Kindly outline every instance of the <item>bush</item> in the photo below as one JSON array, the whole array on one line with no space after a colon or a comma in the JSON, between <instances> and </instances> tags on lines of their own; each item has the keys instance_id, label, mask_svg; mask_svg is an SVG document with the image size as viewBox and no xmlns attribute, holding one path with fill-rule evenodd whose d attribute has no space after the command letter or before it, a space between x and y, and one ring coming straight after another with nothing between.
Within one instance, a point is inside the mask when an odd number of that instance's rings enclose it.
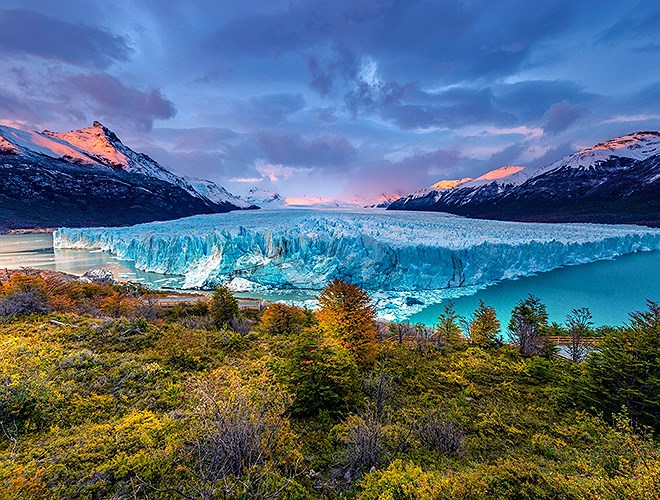
<instances>
[{"instance_id":1,"label":"bush","mask_svg":"<svg viewBox=\"0 0 660 500\"><path fill-rule=\"evenodd\" d=\"M366 476L360 485L361 491L357 496L357 500L423 500L437 497L440 492L438 474L424 472L422 468L411 462L403 462L399 460L395 460L384 470L375 471Z\"/></svg>"},{"instance_id":2,"label":"bush","mask_svg":"<svg viewBox=\"0 0 660 500\"><path fill-rule=\"evenodd\" d=\"M384 458L385 438L385 431L383 425L372 412L366 412L359 415L351 415L343 425L344 431L341 440L344 448L343 457L343 467L344 477L350 481L359 478L363 473L368 472L380 465Z\"/></svg>"},{"instance_id":3,"label":"bush","mask_svg":"<svg viewBox=\"0 0 660 500\"><path fill-rule=\"evenodd\" d=\"M464 435L452 421L442 419L433 413L426 413L414 426L414 431L416 436L425 447L443 454L459 454L463 452L464 444Z\"/></svg>"},{"instance_id":4,"label":"bush","mask_svg":"<svg viewBox=\"0 0 660 500\"><path fill-rule=\"evenodd\" d=\"M47 314L50 310L42 295L33 289L18 290L0 301L0 317L3 316L9 318L32 314Z\"/></svg>"},{"instance_id":5,"label":"bush","mask_svg":"<svg viewBox=\"0 0 660 500\"><path fill-rule=\"evenodd\" d=\"M278 489L292 479L301 458L296 449L296 437L291 431L287 420L283 418L286 400L284 393L261 382L243 380L244 375L233 371L225 372L220 371L201 380L192 387L191 398L195 405L193 410L194 424L188 447L192 454L189 486L200 498L259 498L272 495L272 488Z\"/></svg>"}]
</instances>

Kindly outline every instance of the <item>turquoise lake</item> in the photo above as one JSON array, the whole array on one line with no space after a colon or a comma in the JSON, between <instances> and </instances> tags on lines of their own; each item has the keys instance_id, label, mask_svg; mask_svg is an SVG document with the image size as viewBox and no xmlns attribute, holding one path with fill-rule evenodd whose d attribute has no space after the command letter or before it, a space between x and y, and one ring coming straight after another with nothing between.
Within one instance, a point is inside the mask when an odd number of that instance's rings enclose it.
<instances>
[{"instance_id":1,"label":"turquoise lake","mask_svg":"<svg viewBox=\"0 0 660 500\"><path fill-rule=\"evenodd\" d=\"M477 307L480 300L496 308L500 320L505 328L508 322L510 313L516 302L530 293L540 297L547 306L551 321L563 322L567 313L573 308L590 307L596 325L617 325L626 321L630 312L643 309L647 299L660 301L660 252L640 252L610 260L561 268L534 276L497 283L479 291L475 294L454 299L455 308L460 315L468 316ZM178 276L169 276L137 270L131 261L119 259L105 252L80 250L53 250L51 234L28 234L24 235L0 235L0 268L17 269L28 267L54 270L79 275L92 268L104 268L112 270L119 278L137 281L153 287L178 289L183 279ZM435 324L438 315L444 307L443 303L429 306L409 319L411 323ZM276 300L280 298L277 293L262 294L265 299ZM261 296L256 293L239 295ZM290 295L281 297L291 299Z\"/></svg>"}]
</instances>

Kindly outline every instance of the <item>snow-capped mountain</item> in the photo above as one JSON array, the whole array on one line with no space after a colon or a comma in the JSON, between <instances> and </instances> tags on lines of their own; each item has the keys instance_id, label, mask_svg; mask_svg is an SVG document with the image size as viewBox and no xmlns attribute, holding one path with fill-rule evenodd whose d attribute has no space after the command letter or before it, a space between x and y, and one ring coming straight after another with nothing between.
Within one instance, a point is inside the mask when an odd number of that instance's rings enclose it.
<instances>
[{"instance_id":1,"label":"snow-capped mountain","mask_svg":"<svg viewBox=\"0 0 660 500\"><path fill-rule=\"evenodd\" d=\"M265 208L285 207L286 203L285 199L279 194L271 191L256 187L254 187L249 190L248 194L244 197L242 199L249 204Z\"/></svg>"},{"instance_id":2,"label":"snow-capped mountain","mask_svg":"<svg viewBox=\"0 0 660 500\"><path fill-rule=\"evenodd\" d=\"M218 185L214 182L206 179L201 179L188 176L184 176L185 181L189 183L196 192L215 203L220 205L226 203L232 204L242 209L257 208L254 204L242 199L238 196L235 196L230 193L223 187Z\"/></svg>"},{"instance_id":3,"label":"snow-capped mountain","mask_svg":"<svg viewBox=\"0 0 660 500\"><path fill-rule=\"evenodd\" d=\"M660 225L660 132L635 132L582 150L531 172L522 167L510 166L491 171L475 179L462 179L458 181L442 181L429 188L415 192L392 203L389 210L422 210L439 211L480 218L512 220L567 222L578 221L617 223L627 222L654 225Z\"/></svg>"},{"instance_id":4,"label":"snow-capped mountain","mask_svg":"<svg viewBox=\"0 0 660 500\"><path fill-rule=\"evenodd\" d=\"M399 196L393 195L389 195L383 193L383 194L379 195L376 200L371 200L365 204L363 204L363 208L386 208L399 198Z\"/></svg>"},{"instance_id":5,"label":"snow-capped mountain","mask_svg":"<svg viewBox=\"0 0 660 500\"><path fill-rule=\"evenodd\" d=\"M121 225L175 218L204 213L216 213L251 207L214 184L210 187L204 180L209 195L196 188L187 180L169 171L145 154L136 152L124 145L113 132L97 121L90 127L67 132L31 131L0 125L0 228L71 225Z\"/></svg>"}]
</instances>

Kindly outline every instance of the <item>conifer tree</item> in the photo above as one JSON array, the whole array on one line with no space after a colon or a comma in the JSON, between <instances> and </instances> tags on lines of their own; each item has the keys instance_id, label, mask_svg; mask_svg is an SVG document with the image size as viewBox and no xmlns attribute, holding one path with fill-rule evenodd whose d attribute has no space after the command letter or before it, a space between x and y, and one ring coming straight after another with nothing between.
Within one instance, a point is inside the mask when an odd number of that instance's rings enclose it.
<instances>
[{"instance_id":1,"label":"conifer tree","mask_svg":"<svg viewBox=\"0 0 660 500\"><path fill-rule=\"evenodd\" d=\"M547 309L538 297L529 294L527 298L519 301L512 311L512 316L508 326L509 331L512 341L519 348L522 355L526 357L543 354L547 347L546 343L542 337L543 329L547 327L548 318Z\"/></svg>"},{"instance_id":2,"label":"conifer tree","mask_svg":"<svg viewBox=\"0 0 660 500\"><path fill-rule=\"evenodd\" d=\"M603 412L609 418L625 409L635 424L650 425L656 433L660 432L660 362L660 304L648 301L648 311L631 314L630 325L610 330L605 334L601 346L586 358L587 395L588 405Z\"/></svg>"},{"instance_id":3,"label":"conifer tree","mask_svg":"<svg viewBox=\"0 0 660 500\"><path fill-rule=\"evenodd\" d=\"M445 306L443 312L438 315L437 334L443 342L452 345L457 345L463 342L462 330L459 325L460 315L457 314L455 310L453 301L449 301Z\"/></svg>"},{"instance_id":4,"label":"conifer tree","mask_svg":"<svg viewBox=\"0 0 660 500\"><path fill-rule=\"evenodd\" d=\"M212 318L215 325L219 328L226 327L231 321L233 319L239 315L239 311L238 302L229 289L224 286L218 286L214 291L211 297L210 309Z\"/></svg>"},{"instance_id":5,"label":"conifer tree","mask_svg":"<svg viewBox=\"0 0 660 500\"><path fill-rule=\"evenodd\" d=\"M486 306L484 302L480 300L478 308L474 311L469 332L470 338L470 342L485 347L489 347L497 345L498 339L501 329L500 321L497 318L495 309L490 306Z\"/></svg>"}]
</instances>

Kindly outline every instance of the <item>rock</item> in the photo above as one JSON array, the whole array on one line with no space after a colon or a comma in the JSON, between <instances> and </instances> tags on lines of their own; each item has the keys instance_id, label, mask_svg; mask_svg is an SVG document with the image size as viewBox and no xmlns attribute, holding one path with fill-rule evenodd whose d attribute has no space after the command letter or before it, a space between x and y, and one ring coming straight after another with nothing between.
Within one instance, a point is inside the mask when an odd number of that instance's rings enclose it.
<instances>
[{"instance_id":1,"label":"rock","mask_svg":"<svg viewBox=\"0 0 660 500\"><path fill-rule=\"evenodd\" d=\"M425 303L414 297L406 297L405 302L407 307L408 306L418 305L422 305Z\"/></svg>"},{"instance_id":2,"label":"rock","mask_svg":"<svg viewBox=\"0 0 660 500\"><path fill-rule=\"evenodd\" d=\"M112 272L106 269L91 269L83 274L78 280L85 283L100 284L115 284L119 283L114 276Z\"/></svg>"}]
</instances>

